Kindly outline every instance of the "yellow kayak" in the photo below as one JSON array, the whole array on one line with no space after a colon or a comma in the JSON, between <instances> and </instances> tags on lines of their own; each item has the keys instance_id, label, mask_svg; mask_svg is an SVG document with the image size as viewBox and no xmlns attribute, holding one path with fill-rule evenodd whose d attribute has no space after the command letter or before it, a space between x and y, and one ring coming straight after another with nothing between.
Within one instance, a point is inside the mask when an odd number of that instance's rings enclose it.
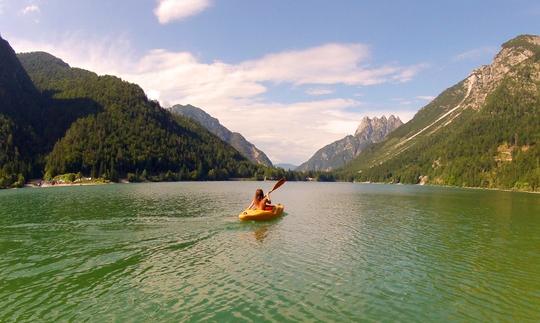
<instances>
[{"instance_id":1,"label":"yellow kayak","mask_svg":"<svg viewBox=\"0 0 540 323\"><path fill-rule=\"evenodd\" d=\"M271 210L252 210L248 209L239 214L239 220L252 220L259 221L270 220L278 217L282 215L284 209L284 205L278 204Z\"/></svg>"}]
</instances>

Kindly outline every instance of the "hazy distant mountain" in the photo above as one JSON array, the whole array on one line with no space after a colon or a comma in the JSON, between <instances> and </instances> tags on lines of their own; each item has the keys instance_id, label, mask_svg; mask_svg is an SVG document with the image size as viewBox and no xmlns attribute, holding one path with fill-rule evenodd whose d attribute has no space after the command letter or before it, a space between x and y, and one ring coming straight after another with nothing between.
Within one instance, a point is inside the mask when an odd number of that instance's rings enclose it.
<instances>
[{"instance_id":1,"label":"hazy distant mountain","mask_svg":"<svg viewBox=\"0 0 540 323\"><path fill-rule=\"evenodd\" d=\"M340 140L334 142L320 149L306 162L295 169L298 171L307 171L311 170L318 171L330 171L343 166L352 160L360 154L364 148L371 144L382 141L388 134L403 124L399 118L391 115L388 119L384 116L380 118L376 117L372 119L368 117L364 117L361 122L354 135L350 135Z\"/></svg>"},{"instance_id":2,"label":"hazy distant mountain","mask_svg":"<svg viewBox=\"0 0 540 323\"><path fill-rule=\"evenodd\" d=\"M430 103L420 110L411 120L391 134L382 142L366 149L358 158L346 166L341 174L360 181L398 182L405 183L428 183L448 185L503 188L540 191L540 36L522 35L504 43L492 63L475 69L467 78L443 92Z\"/></svg>"},{"instance_id":3,"label":"hazy distant mountain","mask_svg":"<svg viewBox=\"0 0 540 323\"><path fill-rule=\"evenodd\" d=\"M281 163L279 164L275 164L276 167L282 168L286 170L294 170L299 166L287 163Z\"/></svg>"},{"instance_id":4,"label":"hazy distant mountain","mask_svg":"<svg viewBox=\"0 0 540 323\"><path fill-rule=\"evenodd\" d=\"M241 153L245 157L255 163L271 167L272 163L268 157L240 134L236 132L232 132L224 126L220 124L219 120L213 117L201 109L190 105L176 105L170 108L171 112L177 114L187 117L197 122L224 141L228 143Z\"/></svg>"}]
</instances>

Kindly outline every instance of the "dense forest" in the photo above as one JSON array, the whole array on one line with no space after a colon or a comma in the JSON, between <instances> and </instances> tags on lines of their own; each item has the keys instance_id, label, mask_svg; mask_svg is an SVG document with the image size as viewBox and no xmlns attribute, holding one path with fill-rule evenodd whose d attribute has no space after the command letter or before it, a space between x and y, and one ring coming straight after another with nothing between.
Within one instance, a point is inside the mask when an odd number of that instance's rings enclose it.
<instances>
[{"instance_id":1,"label":"dense forest","mask_svg":"<svg viewBox=\"0 0 540 323\"><path fill-rule=\"evenodd\" d=\"M26 176L32 175L38 172L35 165L40 163L39 151L42 146L41 134L37 131L42 110L40 102L40 96L7 42L0 38L0 187L19 186L24 184Z\"/></svg>"}]
</instances>

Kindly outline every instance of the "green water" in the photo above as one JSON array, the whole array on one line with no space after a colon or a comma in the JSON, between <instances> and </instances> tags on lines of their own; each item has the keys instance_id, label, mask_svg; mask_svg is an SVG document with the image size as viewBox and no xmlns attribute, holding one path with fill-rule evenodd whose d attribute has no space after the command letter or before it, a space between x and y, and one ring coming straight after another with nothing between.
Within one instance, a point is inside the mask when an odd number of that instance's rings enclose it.
<instances>
[{"instance_id":1,"label":"green water","mask_svg":"<svg viewBox=\"0 0 540 323\"><path fill-rule=\"evenodd\" d=\"M256 186L271 187L273 183L239 182L216 183L166 183L13 190L0 191L0 321L198 321L348 321L355 320L378 321L540 321L540 195L517 193L425 187L334 183L288 183L274 194L273 201L285 204L287 214L279 220L268 223L241 223L235 217L248 203Z\"/></svg>"}]
</instances>

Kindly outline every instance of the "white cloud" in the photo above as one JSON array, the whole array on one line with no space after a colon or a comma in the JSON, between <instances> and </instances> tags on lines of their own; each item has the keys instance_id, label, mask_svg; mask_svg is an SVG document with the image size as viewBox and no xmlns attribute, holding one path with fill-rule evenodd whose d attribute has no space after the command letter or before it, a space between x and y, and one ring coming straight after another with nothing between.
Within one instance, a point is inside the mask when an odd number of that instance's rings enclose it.
<instances>
[{"instance_id":1,"label":"white cloud","mask_svg":"<svg viewBox=\"0 0 540 323\"><path fill-rule=\"evenodd\" d=\"M306 90L305 93L312 96L320 96L332 94L334 93L334 90L326 88L310 88Z\"/></svg>"},{"instance_id":2,"label":"white cloud","mask_svg":"<svg viewBox=\"0 0 540 323\"><path fill-rule=\"evenodd\" d=\"M325 90L320 85L337 86L341 84L363 86L389 82L393 83L406 81L421 69L417 66L402 67L394 64L375 67L367 65L370 55L368 48L361 44L328 44L312 48L274 53L252 60L231 64L220 61L203 62L190 52L175 52L159 49L149 51L142 56L135 55L125 37L93 40L73 34L57 40L39 43L9 38L16 51L44 50L63 59L71 65L88 69L101 74L113 74L140 85L152 99L158 99L165 107L169 104L192 104L200 107L219 119L224 125L233 131L238 131L268 154L274 162L286 162L301 163L321 147L348 134L352 134L364 115L392 114L392 110L380 111L364 107L359 101L346 98L320 99L304 102L285 103L275 102L263 96L274 83L288 86L307 85L314 89ZM396 113L406 122L415 111L406 111Z\"/></svg>"},{"instance_id":3,"label":"white cloud","mask_svg":"<svg viewBox=\"0 0 540 323\"><path fill-rule=\"evenodd\" d=\"M37 5L33 4L25 7L21 10L21 14L24 15L35 13L39 13L40 11L40 7Z\"/></svg>"},{"instance_id":4,"label":"white cloud","mask_svg":"<svg viewBox=\"0 0 540 323\"><path fill-rule=\"evenodd\" d=\"M166 24L176 20L181 20L186 18L197 14L208 8L211 4L210 0L158 0L158 4L154 11L154 13L158 19L161 24Z\"/></svg>"},{"instance_id":5,"label":"white cloud","mask_svg":"<svg viewBox=\"0 0 540 323\"><path fill-rule=\"evenodd\" d=\"M467 51L459 54L453 57L453 61L475 60L481 58L489 56L493 56L497 51L497 48L493 47L480 47L482 48L478 48Z\"/></svg>"},{"instance_id":6,"label":"white cloud","mask_svg":"<svg viewBox=\"0 0 540 323\"><path fill-rule=\"evenodd\" d=\"M435 96L416 96L415 98L419 100L431 101L436 98L435 97Z\"/></svg>"},{"instance_id":7,"label":"white cloud","mask_svg":"<svg viewBox=\"0 0 540 323\"><path fill-rule=\"evenodd\" d=\"M17 52L44 51L56 56L73 66L91 70L99 74L114 74L120 76L117 72L131 68L133 62L136 58L131 48L130 42L122 35L114 37L105 37L98 39L89 39L80 33L71 33L45 41L32 41L24 39L20 39L9 35L5 37Z\"/></svg>"},{"instance_id":8,"label":"white cloud","mask_svg":"<svg viewBox=\"0 0 540 323\"><path fill-rule=\"evenodd\" d=\"M407 82L413 79L413 77L419 73L421 71L429 67L429 64L423 63L402 68L400 69L397 74L392 77L393 80L402 83Z\"/></svg>"},{"instance_id":9,"label":"white cloud","mask_svg":"<svg viewBox=\"0 0 540 323\"><path fill-rule=\"evenodd\" d=\"M423 105L425 104L425 101L431 101L436 98L433 96L427 96L419 95L421 96L416 96L412 98L404 98L400 97L396 98L391 98L390 100L394 102L397 102L398 106L405 107L405 108L414 106Z\"/></svg>"},{"instance_id":10,"label":"white cloud","mask_svg":"<svg viewBox=\"0 0 540 323\"><path fill-rule=\"evenodd\" d=\"M421 66L401 67L394 65L387 65L375 68L371 68L365 65L370 56L369 48L362 44L348 44L332 43L306 49L287 51L267 55L255 60L242 63L238 66L251 78L260 80L271 81L278 83L287 82L297 85L308 84L335 84L358 85L372 85L392 81L402 82L408 80L421 69Z\"/></svg>"},{"instance_id":11,"label":"white cloud","mask_svg":"<svg viewBox=\"0 0 540 323\"><path fill-rule=\"evenodd\" d=\"M400 106L401 105L404 105L405 106L414 104L414 102L409 100L401 100L403 101L399 101Z\"/></svg>"},{"instance_id":12,"label":"white cloud","mask_svg":"<svg viewBox=\"0 0 540 323\"><path fill-rule=\"evenodd\" d=\"M232 127L241 127L234 130L239 131L270 155L274 162L303 162L317 149L354 131L361 119L361 114L347 113L345 109L357 106L359 103L353 100L343 99L298 102L289 104L270 102L248 102L233 108L233 113L228 113L222 116L220 120L227 116L226 123Z\"/></svg>"}]
</instances>

